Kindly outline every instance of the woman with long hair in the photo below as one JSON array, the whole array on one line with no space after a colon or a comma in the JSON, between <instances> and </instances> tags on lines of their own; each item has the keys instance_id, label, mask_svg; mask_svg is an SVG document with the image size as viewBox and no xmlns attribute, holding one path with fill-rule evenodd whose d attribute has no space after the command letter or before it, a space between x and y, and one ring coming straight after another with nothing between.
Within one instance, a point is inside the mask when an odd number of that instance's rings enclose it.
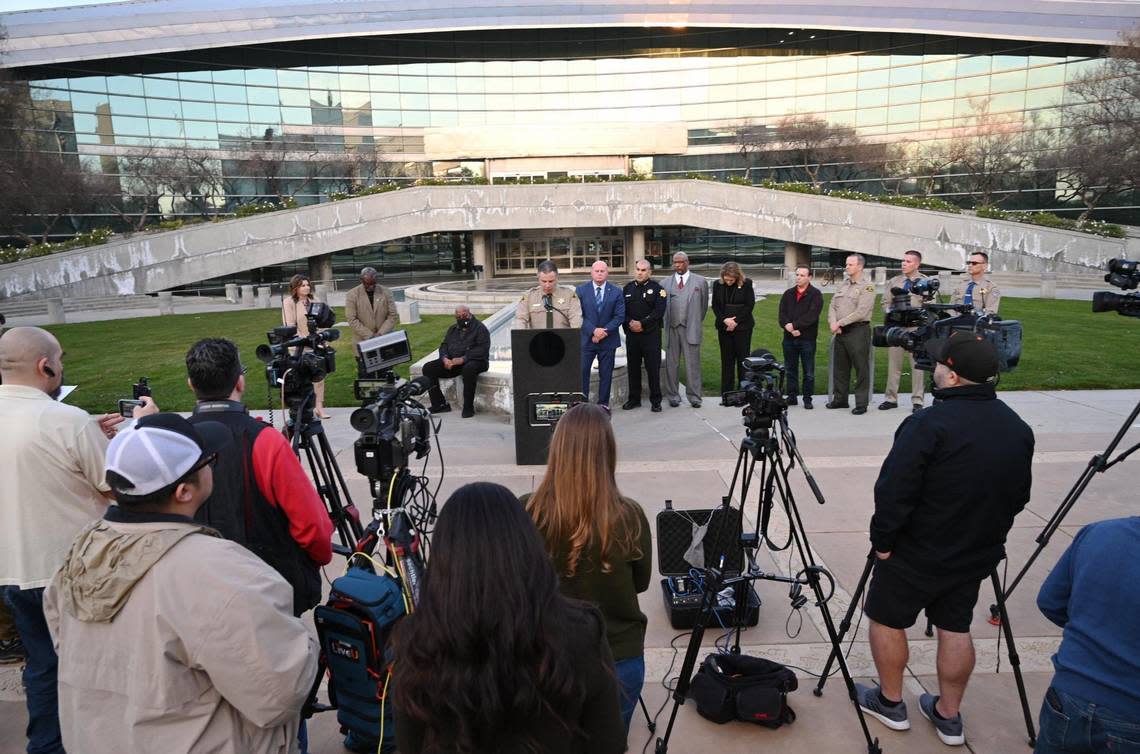
<instances>
[{"instance_id":1,"label":"woman with long hair","mask_svg":"<svg viewBox=\"0 0 1140 754\"><path fill-rule=\"evenodd\" d=\"M602 612L621 690L621 713L627 729L644 681L644 641L647 619L639 607L637 595L647 589L651 578L652 535L644 512L638 503L621 495L616 482L616 443L609 417L599 406L586 403L572 407L557 423L550 447L546 474L534 493L522 498L546 543L565 594L596 604Z\"/></svg>"},{"instance_id":2,"label":"woman with long hair","mask_svg":"<svg viewBox=\"0 0 1140 754\"><path fill-rule=\"evenodd\" d=\"M311 281L305 275L295 274L289 281L289 294L283 297L282 310L283 325L297 327L297 335L303 337L310 335L307 318L311 305L317 301L313 295ZM314 414L321 419L331 418L324 408L325 385L323 380L313 382L315 398Z\"/></svg>"},{"instance_id":3,"label":"woman with long hair","mask_svg":"<svg viewBox=\"0 0 1140 754\"><path fill-rule=\"evenodd\" d=\"M473 754L481 752L618 753L625 750L626 738L618 711L618 693L601 615L590 606L569 599L559 592L557 575L533 523L509 489L490 483L473 483L458 489L442 508L432 540L432 553L416 610L399 624L394 633L393 697L397 748L403 754L426 752Z\"/></svg>"},{"instance_id":4,"label":"woman with long hair","mask_svg":"<svg viewBox=\"0 0 1140 754\"><path fill-rule=\"evenodd\" d=\"M730 260L721 266L720 279L712 284L712 305L718 337L721 362L721 393L736 390L739 378L743 371L740 362L751 354L751 338L754 327L753 311L755 304L755 295L752 282L745 277L738 263Z\"/></svg>"}]
</instances>

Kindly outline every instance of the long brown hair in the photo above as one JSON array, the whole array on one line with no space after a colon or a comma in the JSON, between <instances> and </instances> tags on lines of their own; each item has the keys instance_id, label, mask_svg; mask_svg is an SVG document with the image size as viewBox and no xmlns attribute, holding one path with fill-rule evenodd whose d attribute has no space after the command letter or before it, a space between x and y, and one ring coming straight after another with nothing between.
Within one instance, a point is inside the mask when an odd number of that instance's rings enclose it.
<instances>
[{"instance_id":1,"label":"long brown hair","mask_svg":"<svg viewBox=\"0 0 1140 754\"><path fill-rule=\"evenodd\" d=\"M558 422L551 442L546 473L542 481L527 502L527 509L547 543L547 549L553 556L561 547L566 547L567 578L574 575L584 550L596 541L600 547L602 573L611 572L613 559L639 559L640 521L634 509L622 499L616 483L616 443L609 417L596 405L585 403L571 408Z\"/></svg>"},{"instance_id":2,"label":"long brown hair","mask_svg":"<svg viewBox=\"0 0 1140 754\"><path fill-rule=\"evenodd\" d=\"M739 264L734 261L728 261L723 263L720 270L721 282L723 283L725 275L733 277L733 287L743 287L745 281L745 277Z\"/></svg>"},{"instance_id":3,"label":"long brown hair","mask_svg":"<svg viewBox=\"0 0 1140 754\"><path fill-rule=\"evenodd\" d=\"M298 291L303 282L310 281L310 292L307 300L313 300L313 294L311 285L311 281L307 276L300 274L296 274L290 279L289 286L289 291L291 298L295 301L299 300L299 296Z\"/></svg>"}]
</instances>

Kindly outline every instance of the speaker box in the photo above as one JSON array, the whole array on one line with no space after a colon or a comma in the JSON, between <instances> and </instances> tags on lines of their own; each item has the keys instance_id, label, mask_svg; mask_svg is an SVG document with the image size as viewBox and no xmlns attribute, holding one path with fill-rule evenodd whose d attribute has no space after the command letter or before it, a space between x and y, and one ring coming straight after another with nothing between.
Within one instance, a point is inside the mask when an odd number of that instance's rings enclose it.
<instances>
[{"instance_id":1,"label":"speaker box","mask_svg":"<svg viewBox=\"0 0 1140 754\"><path fill-rule=\"evenodd\" d=\"M541 465L546 463L549 444L558 416L570 405L585 399L581 392L581 346L579 329L568 328L543 330L518 329L511 332L516 463L520 465Z\"/></svg>"}]
</instances>

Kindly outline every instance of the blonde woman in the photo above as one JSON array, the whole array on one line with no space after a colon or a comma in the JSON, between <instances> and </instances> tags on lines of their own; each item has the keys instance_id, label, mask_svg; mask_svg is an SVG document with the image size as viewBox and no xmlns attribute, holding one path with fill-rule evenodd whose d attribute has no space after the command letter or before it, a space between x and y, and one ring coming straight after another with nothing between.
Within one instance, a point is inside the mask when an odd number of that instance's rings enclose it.
<instances>
[{"instance_id":1,"label":"blonde woman","mask_svg":"<svg viewBox=\"0 0 1140 754\"><path fill-rule=\"evenodd\" d=\"M752 282L745 277L737 262L729 261L721 266L720 279L712 284L712 304L718 336L721 362L721 393L735 390L738 383L738 374L743 372L740 362L750 355L752 334L754 326L753 310L755 305L755 295Z\"/></svg>"},{"instance_id":2,"label":"blonde woman","mask_svg":"<svg viewBox=\"0 0 1140 754\"><path fill-rule=\"evenodd\" d=\"M644 641L647 619L639 607L637 595L649 588L652 550L649 524L639 503L622 496L616 484L616 443L608 414L596 405L585 403L572 407L558 422L551 443L546 474L534 493L521 498L541 534L561 580L561 588L566 595L596 604L605 618L607 638L612 652L621 693L620 706L627 730L644 681Z\"/></svg>"},{"instance_id":3,"label":"blonde woman","mask_svg":"<svg viewBox=\"0 0 1140 754\"><path fill-rule=\"evenodd\" d=\"M313 296L311 281L304 275L296 274L290 279L288 295L283 297L282 312L283 323L287 326L297 326L297 336L306 337L310 335L307 318L311 305L317 301ZM313 383L315 398L314 414L319 418L327 419L332 416L325 411L324 405L325 385L323 380Z\"/></svg>"}]
</instances>

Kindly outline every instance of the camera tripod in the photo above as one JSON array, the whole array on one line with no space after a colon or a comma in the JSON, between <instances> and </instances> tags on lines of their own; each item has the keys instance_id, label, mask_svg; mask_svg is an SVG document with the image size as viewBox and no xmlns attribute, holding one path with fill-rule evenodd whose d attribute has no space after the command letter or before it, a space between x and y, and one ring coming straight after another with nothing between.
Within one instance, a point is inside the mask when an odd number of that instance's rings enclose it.
<instances>
[{"instance_id":1,"label":"camera tripod","mask_svg":"<svg viewBox=\"0 0 1140 754\"><path fill-rule=\"evenodd\" d=\"M825 502L817 484L804 462L788 424L785 404L774 417L752 415L749 430L741 444L728 495L722 499L722 524L727 517L733 491L740 480L740 498L741 546L746 557L748 573L725 580L718 569L709 569L702 597L701 611L692 632L673 697L673 707L664 737L657 740L656 754L666 754L679 707L685 701L705 630L713 616L717 592L723 587L732 586L735 594L735 614L732 623L735 636L732 652L739 655L741 633L750 585L759 579L791 584L789 596L794 610L802 607L810 601L802 592L808 586L821 615L827 635L842 672L866 742L868 754L882 754L878 739L872 737L857 699L855 684L841 650L840 639L827 604L834 592L835 582L830 573L816 563L788 479L790 470L798 463L815 498L821 505ZM803 567L794 577L762 573L754 560L760 544L766 540L772 550L782 550L794 544ZM759 461L762 486L755 529L751 532L743 532L744 505ZM777 495L789 522L789 541L779 547L771 546L767 529ZM829 587L826 593L822 583L826 580Z\"/></svg>"},{"instance_id":2,"label":"camera tripod","mask_svg":"<svg viewBox=\"0 0 1140 754\"><path fill-rule=\"evenodd\" d=\"M1027 572L1046 547L1068 513L1091 482L1095 474L1104 472L1113 466L1123 461L1140 447L1139 442L1112 459L1113 454L1125 435L1140 415L1140 402L1139 400L1103 453L1095 455L1090 459L1086 467L1060 504L1036 539L1037 546L1013 580L998 598L999 602L1007 601ZM999 617L996 605L990 605L991 622Z\"/></svg>"},{"instance_id":3,"label":"camera tripod","mask_svg":"<svg viewBox=\"0 0 1140 754\"><path fill-rule=\"evenodd\" d=\"M1021 707L1028 735L1028 745L1033 748L1036 738L1034 724L1020 667L1020 662L1006 610L1006 603L996 567L989 573L997 604L990 607L1000 618L1000 626L1008 647L1008 656L1013 670ZM841 643L850 628L852 619L860 604L872 571L878 559L873 548L868 552L867 561L847 610L840 624L839 640ZM813 693L817 697L822 696L823 688L830 674L832 665L837 659L842 662L840 649L837 644L830 655ZM932 633L928 624L927 635Z\"/></svg>"},{"instance_id":4,"label":"camera tripod","mask_svg":"<svg viewBox=\"0 0 1140 754\"><path fill-rule=\"evenodd\" d=\"M318 493L325 505L343 547L350 551L363 534L359 513L352 500L321 421L314 413L315 394L310 383L307 391L300 397L290 402L289 412L285 424L285 433L295 454L300 456L302 451Z\"/></svg>"}]
</instances>

